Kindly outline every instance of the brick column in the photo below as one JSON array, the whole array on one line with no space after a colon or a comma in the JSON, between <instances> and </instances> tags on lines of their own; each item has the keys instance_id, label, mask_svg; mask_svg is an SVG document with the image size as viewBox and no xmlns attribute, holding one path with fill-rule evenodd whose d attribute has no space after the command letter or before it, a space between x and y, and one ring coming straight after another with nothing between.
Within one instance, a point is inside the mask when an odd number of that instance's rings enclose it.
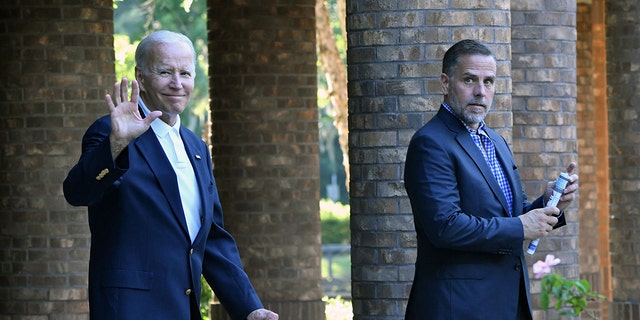
<instances>
[{"instance_id":1,"label":"brick column","mask_svg":"<svg viewBox=\"0 0 640 320\"><path fill-rule=\"evenodd\" d=\"M638 56L640 36L636 30L640 21L640 7L637 0L622 0L618 1L606 1L606 15L608 93L610 153L609 158L611 168L611 203L610 236L613 294L613 302L611 308L611 319L622 319L635 320L640 319L640 264L638 260L638 243L640 236L638 231L640 200L640 156L640 126L639 122L640 110L640 94L638 77L640 77L640 60Z\"/></svg>"},{"instance_id":2,"label":"brick column","mask_svg":"<svg viewBox=\"0 0 640 320\"><path fill-rule=\"evenodd\" d=\"M115 82L114 71L112 5L111 1L70 2L47 6L34 2L29 3L10 1L0 4L1 45L0 49L2 76L0 80L0 137L2 145L0 152L0 312L5 319L88 319L87 282L89 247L89 233L85 208L70 208L62 196L62 182L70 168L79 158L82 133L94 119L107 112L103 91Z\"/></svg>"},{"instance_id":3,"label":"brick column","mask_svg":"<svg viewBox=\"0 0 640 320\"><path fill-rule=\"evenodd\" d=\"M572 161L578 161L576 127L576 1L534 1L518 0L511 2L512 13L513 95L514 136L513 148L527 194L533 199L542 194L546 180L555 180L561 171ZM570 278L578 278L580 272L577 246L578 230L577 199L575 204L565 212L568 224L540 242L535 255L529 257L529 266L538 260L544 260L545 255L550 253L562 259L561 265L554 267L554 271L559 272ZM539 308L538 295L540 289L537 281L533 281L532 288L534 308ZM534 311L534 318L542 316L542 311Z\"/></svg>"},{"instance_id":4,"label":"brick column","mask_svg":"<svg viewBox=\"0 0 640 320\"><path fill-rule=\"evenodd\" d=\"M510 18L508 1L495 1L485 5L477 3L470 7L467 1L440 2L428 2L416 0L398 1L384 1L347 0L349 118L351 182L350 186L352 249L352 294L355 319L403 319L408 296L413 278L416 253L415 233L409 201L404 190L402 178L407 145L413 133L435 114L442 100L439 84L441 61L445 51L454 43L464 38L478 39L490 45L496 52L498 59L498 86L494 109L488 119L491 126L497 129L510 141L510 64L509 60Z\"/></svg>"},{"instance_id":5,"label":"brick column","mask_svg":"<svg viewBox=\"0 0 640 320\"><path fill-rule=\"evenodd\" d=\"M321 280L321 246L319 208L319 150L316 69L314 0L294 0L281 4L260 0L236 1L209 0L209 23L210 73L214 169L225 214L225 223L237 240L246 269L261 297L267 306L280 313L282 319L324 319Z\"/></svg>"}]
</instances>

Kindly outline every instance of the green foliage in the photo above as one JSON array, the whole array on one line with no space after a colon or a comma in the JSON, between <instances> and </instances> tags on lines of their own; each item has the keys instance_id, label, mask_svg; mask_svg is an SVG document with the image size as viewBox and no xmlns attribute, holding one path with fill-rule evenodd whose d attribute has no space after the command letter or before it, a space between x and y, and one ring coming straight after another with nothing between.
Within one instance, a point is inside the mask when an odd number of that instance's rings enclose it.
<instances>
[{"instance_id":1,"label":"green foliage","mask_svg":"<svg viewBox=\"0 0 640 320\"><path fill-rule=\"evenodd\" d=\"M578 317L583 311L589 316L595 320L595 316L586 310L588 301L604 299L604 296L595 292L591 291L590 283L586 280L568 280L556 273L552 273L544 276L541 281L541 295L540 299L542 308L547 311L550 306L551 300L555 300L554 309L560 311L560 316L569 316Z\"/></svg>"},{"instance_id":2,"label":"green foliage","mask_svg":"<svg viewBox=\"0 0 640 320\"><path fill-rule=\"evenodd\" d=\"M130 80L135 79L134 69L135 65L134 53L140 40L132 42L128 35L122 34L116 34L114 35L115 63L115 69L118 80L124 77L128 78Z\"/></svg>"},{"instance_id":3,"label":"green foliage","mask_svg":"<svg viewBox=\"0 0 640 320\"><path fill-rule=\"evenodd\" d=\"M341 22L342 24L343 19L341 19L337 10L337 0L325 0L329 14L330 21L329 22L332 29L338 50L339 54L345 65L346 65L346 45L347 43L343 36Z\"/></svg>"},{"instance_id":4,"label":"green foliage","mask_svg":"<svg viewBox=\"0 0 640 320\"><path fill-rule=\"evenodd\" d=\"M202 275L201 278L201 288L200 307L200 311L203 320L209 320L209 314L210 304L213 298L213 292L212 290Z\"/></svg>"},{"instance_id":5,"label":"green foliage","mask_svg":"<svg viewBox=\"0 0 640 320\"><path fill-rule=\"evenodd\" d=\"M350 244L350 206L341 204L340 202L334 202L323 198L320 202L320 211L322 235L322 244Z\"/></svg>"}]
</instances>

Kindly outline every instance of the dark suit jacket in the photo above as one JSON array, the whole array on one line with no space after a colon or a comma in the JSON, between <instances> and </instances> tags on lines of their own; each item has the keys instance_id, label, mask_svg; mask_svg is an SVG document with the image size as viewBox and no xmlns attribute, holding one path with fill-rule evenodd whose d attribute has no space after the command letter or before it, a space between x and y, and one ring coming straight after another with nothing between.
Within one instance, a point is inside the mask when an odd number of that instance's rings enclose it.
<instances>
[{"instance_id":1,"label":"dark suit jacket","mask_svg":"<svg viewBox=\"0 0 640 320\"><path fill-rule=\"evenodd\" d=\"M251 311L263 307L243 269L234 239L223 227L222 211L212 170L211 158L206 144L188 129L181 127L180 133L195 173L202 201L202 226L192 245L188 232L178 190L176 175L155 134L151 128L129 144L116 161L112 160L108 136L110 132L110 117L105 116L93 123L83 137L83 149L79 162L72 168L63 184L65 197L70 204L77 206L88 206L91 241L89 280L89 298L91 319L189 319L192 308L196 307L200 297L200 275L204 276L233 319L244 319Z\"/></svg>"},{"instance_id":2,"label":"dark suit jacket","mask_svg":"<svg viewBox=\"0 0 640 320\"><path fill-rule=\"evenodd\" d=\"M406 311L406 319L418 320L433 319L441 320L480 319L515 320L522 278L529 301L527 267L523 251L523 226L517 216L544 205L540 197L532 203L528 202L523 191L518 170L506 141L492 129L486 130L496 147L497 157L503 168L513 192L513 217L509 217L506 199L482 154L461 121L441 106L436 116L415 133L409 145L404 172L405 187L411 202L417 236L417 256L415 276Z\"/></svg>"}]
</instances>

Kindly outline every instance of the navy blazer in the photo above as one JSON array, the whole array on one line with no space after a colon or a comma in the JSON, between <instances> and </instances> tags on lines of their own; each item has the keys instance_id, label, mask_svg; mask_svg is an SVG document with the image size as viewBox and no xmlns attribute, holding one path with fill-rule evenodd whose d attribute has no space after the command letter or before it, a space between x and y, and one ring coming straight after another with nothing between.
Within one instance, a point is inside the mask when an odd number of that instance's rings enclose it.
<instances>
[{"instance_id":1,"label":"navy blazer","mask_svg":"<svg viewBox=\"0 0 640 320\"><path fill-rule=\"evenodd\" d=\"M432 319L496 319L515 320L522 281L529 301L529 282L523 248L523 226L517 216L543 206L542 196L530 204L523 191L517 166L506 142L498 133L488 128L487 132L496 147L496 154L512 189L513 197L513 211L510 218L505 197L481 152L460 120L442 106L435 117L415 133L410 142L406 158L404 182L412 208L417 236L417 259L415 267L415 276L407 307L405 319L417 320ZM557 226L565 224L563 219Z\"/></svg>"},{"instance_id":2,"label":"navy blazer","mask_svg":"<svg viewBox=\"0 0 640 320\"><path fill-rule=\"evenodd\" d=\"M192 244L190 239L182 207L175 173L156 136L151 128L139 137L133 140L114 162L112 158L108 136L111 130L109 116L104 116L92 124L83 137L82 154L78 162L70 171L63 185L64 195L69 203L76 206L88 206L91 247L89 270L89 298L91 319L190 319L190 313L200 299L200 275L204 276L233 319L244 319L251 311L263 307L242 266L234 239L223 227L222 211L213 174L211 159L207 145L188 129L181 127L180 133L195 173L202 202L201 228Z\"/></svg>"}]
</instances>

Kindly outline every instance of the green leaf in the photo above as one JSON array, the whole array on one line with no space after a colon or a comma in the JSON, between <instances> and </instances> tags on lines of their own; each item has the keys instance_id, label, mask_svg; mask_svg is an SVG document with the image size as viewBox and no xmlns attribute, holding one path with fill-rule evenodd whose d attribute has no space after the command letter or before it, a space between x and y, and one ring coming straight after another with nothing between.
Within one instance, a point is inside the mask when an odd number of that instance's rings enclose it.
<instances>
[{"instance_id":1,"label":"green leaf","mask_svg":"<svg viewBox=\"0 0 640 320\"><path fill-rule=\"evenodd\" d=\"M540 300L541 306L544 310L548 310L552 297L554 301L553 305L555 310L559 310L559 315L576 317L586 310L587 306L587 299L604 299L604 296L595 292L591 291L591 284L586 280L569 280L556 273L544 276L541 281L541 289Z\"/></svg>"},{"instance_id":2,"label":"green leaf","mask_svg":"<svg viewBox=\"0 0 640 320\"><path fill-rule=\"evenodd\" d=\"M542 291L541 293L540 300L541 306L544 310L548 310L549 306L549 295L546 291Z\"/></svg>"}]
</instances>

